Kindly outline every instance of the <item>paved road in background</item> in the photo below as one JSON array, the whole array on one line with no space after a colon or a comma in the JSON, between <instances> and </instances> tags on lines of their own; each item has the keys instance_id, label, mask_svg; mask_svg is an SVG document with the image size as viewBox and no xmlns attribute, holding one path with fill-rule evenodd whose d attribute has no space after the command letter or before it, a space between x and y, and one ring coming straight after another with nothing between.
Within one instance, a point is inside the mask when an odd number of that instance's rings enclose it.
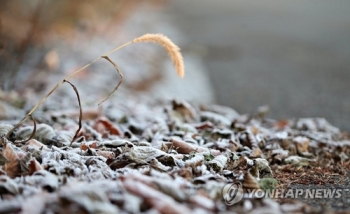
<instances>
[{"instance_id":1,"label":"paved road in background","mask_svg":"<svg viewBox=\"0 0 350 214\"><path fill-rule=\"evenodd\" d=\"M241 113L252 112L260 105L269 105L271 110L270 117L280 119L298 117L324 117L338 127L350 131L350 98L349 94L350 84L350 1L345 0L341 1L312 0L304 1L280 1L276 0L254 1L221 0L217 1L201 0L175 0L169 2L165 12L176 28L181 29L186 37L187 44L182 46L184 53L198 54L204 61L215 89L217 102L233 107Z\"/></svg>"}]
</instances>

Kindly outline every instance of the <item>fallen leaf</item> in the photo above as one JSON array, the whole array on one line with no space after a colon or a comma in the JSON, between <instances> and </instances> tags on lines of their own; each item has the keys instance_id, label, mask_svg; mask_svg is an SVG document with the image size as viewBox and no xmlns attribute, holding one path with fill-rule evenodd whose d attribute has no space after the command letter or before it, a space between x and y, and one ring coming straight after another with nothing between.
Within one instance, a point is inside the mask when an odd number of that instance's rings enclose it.
<instances>
[{"instance_id":1,"label":"fallen leaf","mask_svg":"<svg viewBox=\"0 0 350 214\"><path fill-rule=\"evenodd\" d=\"M6 172L9 177L13 178L17 176L20 172L20 164L18 156L14 150L9 143L8 143L4 145L4 150L3 148L2 155L9 161L1 167Z\"/></svg>"},{"instance_id":2,"label":"fallen leaf","mask_svg":"<svg viewBox=\"0 0 350 214\"><path fill-rule=\"evenodd\" d=\"M40 164L36 159L32 159L29 163L28 170L29 168L29 175L31 175L36 172L36 171L43 170L43 168Z\"/></svg>"},{"instance_id":3,"label":"fallen leaf","mask_svg":"<svg viewBox=\"0 0 350 214\"><path fill-rule=\"evenodd\" d=\"M80 146L80 149L84 151L88 150L89 147L84 143L83 142Z\"/></svg>"},{"instance_id":4,"label":"fallen leaf","mask_svg":"<svg viewBox=\"0 0 350 214\"><path fill-rule=\"evenodd\" d=\"M119 128L108 119L104 117L100 117L95 123L93 126L93 127L95 130L103 135L107 133L105 132L109 132L110 134L120 136L121 134L121 132Z\"/></svg>"}]
</instances>

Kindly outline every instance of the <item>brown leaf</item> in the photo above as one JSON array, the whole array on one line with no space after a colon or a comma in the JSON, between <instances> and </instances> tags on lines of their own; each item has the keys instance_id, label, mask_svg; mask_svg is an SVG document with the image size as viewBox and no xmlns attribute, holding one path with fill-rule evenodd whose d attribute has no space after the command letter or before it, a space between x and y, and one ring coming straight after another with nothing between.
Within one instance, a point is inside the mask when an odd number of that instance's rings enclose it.
<instances>
[{"instance_id":1,"label":"brown leaf","mask_svg":"<svg viewBox=\"0 0 350 214\"><path fill-rule=\"evenodd\" d=\"M13 178L17 176L20 172L21 168L20 166L20 162L18 156L14 150L10 145L9 143L4 145L4 150L3 148L2 154L8 161L7 163L3 165L2 169L6 172L9 177Z\"/></svg>"},{"instance_id":2,"label":"brown leaf","mask_svg":"<svg viewBox=\"0 0 350 214\"><path fill-rule=\"evenodd\" d=\"M84 151L88 150L89 147L84 143L83 142L80 146L80 149Z\"/></svg>"},{"instance_id":3,"label":"brown leaf","mask_svg":"<svg viewBox=\"0 0 350 214\"><path fill-rule=\"evenodd\" d=\"M96 141L91 144L89 144L89 148L98 149L98 146Z\"/></svg>"},{"instance_id":4,"label":"brown leaf","mask_svg":"<svg viewBox=\"0 0 350 214\"><path fill-rule=\"evenodd\" d=\"M242 184L245 189L260 189L260 186L256 178L255 178L248 172L246 172L244 176L244 179L243 184Z\"/></svg>"},{"instance_id":5,"label":"brown leaf","mask_svg":"<svg viewBox=\"0 0 350 214\"><path fill-rule=\"evenodd\" d=\"M190 144L182 140L171 138L169 143L166 143L168 147L172 145L175 149L176 148L179 153L188 154L191 152L199 152L197 153L204 152L209 152L213 155L216 156L220 154L220 151L218 150L210 149L210 150L207 148L192 144Z\"/></svg>"},{"instance_id":6,"label":"brown leaf","mask_svg":"<svg viewBox=\"0 0 350 214\"><path fill-rule=\"evenodd\" d=\"M28 165L29 171L29 175L31 175L35 172L41 170L43 170L43 168L40 164L36 159L32 159L29 163L29 167Z\"/></svg>"},{"instance_id":7,"label":"brown leaf","mask_svg":"<svg viewBox=\"0 0 350 214\"><path fill-rule=\"evenodd\" d=\"M114 170L122 168L131 163L129 162L131 161L125 160L111 159L107 159L106 163L107 163L112 170Z\"/></svg>"},{"instance_id":8,"label":"brown leaf","mask_svg":"<svg viewBox=\"0 0 350 214\"><path fill-rule=\"evenodd\" d=\"M120 136L121 134L121 132L118 126L117 128L117 125L113 124L110 120L104 117L100 117L95 123L93 126L94 129L98 132L102 134L106 134L106 132L108 132L113 135L117 135Z\"/></svg>"},{"instance_id":9,"label":"brown leaf","mask_svg":"<svg viewBox=\"0 0 350 214\"><path fill-rule=\"evenodd\" d=\"M257 147L253 149L252 152L249 157L252 158L256 158L261 156L262 154L262 152L260 148L258 147Z\"/></svg>"},{"instance_id":10,"label":"brown leaf","mask_svg":"<svg viewBox=\"0 0 350 214\"><path fill-rule=\"evenodd\" d=\"M174 110L178 112L184 116L185 121L190 121L196 117L196 112L194 108L188 103L184 101L178 100L174 100L172 101L173 109Z\"/></svg>"}]
</instances>

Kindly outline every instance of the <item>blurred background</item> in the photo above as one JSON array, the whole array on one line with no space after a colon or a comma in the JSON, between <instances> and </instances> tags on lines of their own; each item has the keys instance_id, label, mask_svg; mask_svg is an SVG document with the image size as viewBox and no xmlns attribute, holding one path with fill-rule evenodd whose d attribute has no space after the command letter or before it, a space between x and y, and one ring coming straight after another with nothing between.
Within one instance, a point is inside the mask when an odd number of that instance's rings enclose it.
<instances>
[{"instance_id":1,"label":"blurred background","mask_svg":"<svg viewBox=\"0 0 350 214\"><path fill-rule=\"evenodd\" d=\"M110 56L124 72L125 81L113 99L126 99L130 96L167 99L174 98L186 99L198 103L215 103L232 107L240 113L254 113L259 106L266 105L270 107L269 118L284 119L304 117L323 117L343 130L350 131L350 0L296 0L280 1L276 0L256 1L221 0L190 0L112 1L102 0L98 1L38 0L32 1L6 0L1 2L0 15L0 66L1 90L6 91L15 90L22 94L32 97L33 102L39 99L64 77L106 52L145 33L162 33L170 38L181 48L185 60L186 74L184 79L177 78L171 63L164 50L153 44L134 44ZM117 84L118 76L109 63L100 61L73 78L85 104L97 104L96 100L105 97ZM58 97L76 96L66 87L54 94Z\"/></svg>"}]
</instances>

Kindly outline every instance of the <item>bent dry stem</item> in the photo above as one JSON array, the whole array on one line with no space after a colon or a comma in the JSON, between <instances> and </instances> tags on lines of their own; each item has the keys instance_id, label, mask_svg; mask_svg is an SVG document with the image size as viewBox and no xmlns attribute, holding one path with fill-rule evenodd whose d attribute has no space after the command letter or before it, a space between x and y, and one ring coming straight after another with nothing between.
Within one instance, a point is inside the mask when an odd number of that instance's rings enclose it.
<instances>
[{"instance_id":1,"label":"bent dry stem","mask_svg":"<svg viewBox=\"0 0 350 214\"><path fill-rule=\"evenodd\" d=\"M36 133L36 121L32 115L28 116L31 117L32 121L33 119L34 127L32 133L28 139L26 140L24 140L16 143L20 144L24 144L34 138L34 137ZM11 133L10 131L9 133Z\"/></svg>"},{"instance_id":2,"label":"bent dry stem","mask_svg":"<svg viewBox=\"0 0 350 214\"><path fill-rule=\"evenodd\" d=\"M117 85L114 89L105 99L101 101L98 105L102 104L104 102L109 99L112 94L118 89L121 84L123 80L123 75L119 67L106 55L101 57L103 58L110 62L114 67L117 71L120 77L120 80Z\"/></svg>"},{"instance_id":3,"label":"bent dry stem","mask_svg":"<svg viewBox=\"0 0 350 214\"><path fill-rule=\"evenodd\" d=\"M74 136L71 142L70 146L77 136L81 128L82 112L81 104L79 94L77 88L73 84L68 81L70 79L78 73L91 65L99 60L103 58L112 64L117 71L120 77L120 80L117 85L111 93L103 100L99 104L99 105L108 100L113 93L118 89L121 84L123 80L123 74L119 68L108 56L116 51L133 43L144 42L152 42L160 44L167 52L173 62L178 75L183 78L184 74L184 68L183 59L180 50L170 39L165 36L161 34L146 34L126 43L104 54L78 70L73 73L69 75L61 81L41 100L25 115L25 117L10 130L5 137L8 138L12 132L20 126L30 117L35 121L32 115L43 102L58 88L65 82L69 83L73 88L77 96L78 101L80 110L79 121L79 127ZM34 137L35 133L36 125L34 131L30 139Z\"/></svg>"},{"instance_id":4,"label":"bent dry stem","mask_svg":"<svg viewBox=\"0 0 350 214\"><path fill-rule=\"evenodd\" d=\"M70 148L72 144L77 137L82 127L82 110L80 97L77 89L75 85L74 85L70 82L66 80L63 81L66 82L71 85L71 86L75 92L77 96L79 107L79 120L78 124L79 126L75 134L70 143Z\"/></svg>"}]
</instances>

